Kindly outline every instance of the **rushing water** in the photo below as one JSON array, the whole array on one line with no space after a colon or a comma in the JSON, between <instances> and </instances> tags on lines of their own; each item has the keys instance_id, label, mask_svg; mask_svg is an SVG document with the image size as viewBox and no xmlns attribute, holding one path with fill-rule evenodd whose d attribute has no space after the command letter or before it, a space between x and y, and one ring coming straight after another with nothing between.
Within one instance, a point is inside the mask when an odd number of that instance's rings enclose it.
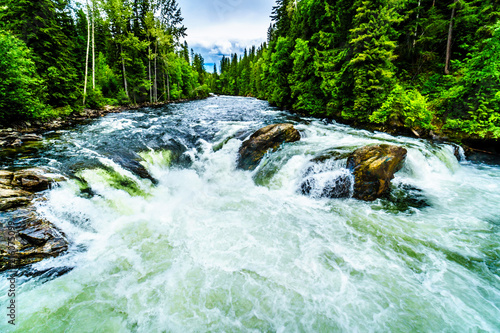
<instances>
[{"instance_id":1,"label":"rushing water","mask_svg":"<svg viewBox=\"0 0 500 333\"><path fill-rule=\"evenodd\" d=\"M500 167L456 161L452 146L360 130L315 119L302 119L270 107L266 102L245 98L219 97L205 100L114 114L70 130L48 134L43 142L1 156L1 167L46 166L71 178L46 194L48 200L39 204L38 211L65 232L72 245L67 255L47 260L17 273L17 332L223 332L500 332ZM299 188L312 159L326 153L342 154L372 143L399 144L409 149L405 167L395 175L393 197L372 202L301 195ZM236 170L237 152L243 139L263 125L291 121L301 133L302 141L282 146L276 153L268 155L254 172ZM326 174L345 173L345 159L327 166ZM0 305L7 303L7 272L1 275ZM0 331L11 331L4 313Z\"/></svg>"}]
</instances>

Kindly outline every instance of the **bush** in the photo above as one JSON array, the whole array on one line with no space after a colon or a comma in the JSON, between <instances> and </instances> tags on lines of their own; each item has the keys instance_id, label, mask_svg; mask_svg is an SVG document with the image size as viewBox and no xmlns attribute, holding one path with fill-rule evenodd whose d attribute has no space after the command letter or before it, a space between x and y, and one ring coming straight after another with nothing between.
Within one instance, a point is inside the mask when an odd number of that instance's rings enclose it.
<instances>
[{"instance_id":1,"label":"bush","mask_svg":"<svg viewBox=\"0 0 500 333\"><path fill-rule=\"evenodd\" d=\"M130 104L130 99L128 98L126 93L124 89L120 89L116 97L116 99L119 105L125 105Z\"/></svg>"},{"instance_id":2,"label":"bush","mask_svg":"<svg viewBox=\"0 0 500 333\"><path fill-rule=\"evenodd\" d=\"M426 97L420 94L419 90L413 89L405 90L401 85L396 84L386 100L381 107L370 116L370 121L377 123L385 123L398 122L402 123L407 127L415 129L433 129L432 121L434 117L433 113L429 108Z\"/></svg>"},{"instance_id":3,"label":"bush","mask_svg":"<svg viewBox=\"0 0 500 333\"><path fill-rule=\"evenodd\" d=\"M94 90L90 89L87 93L86 101L85 106L88 108L95 109L99 109L103 108L106 104L106 101L99 87Z\"/></svg>"}]
</instances>

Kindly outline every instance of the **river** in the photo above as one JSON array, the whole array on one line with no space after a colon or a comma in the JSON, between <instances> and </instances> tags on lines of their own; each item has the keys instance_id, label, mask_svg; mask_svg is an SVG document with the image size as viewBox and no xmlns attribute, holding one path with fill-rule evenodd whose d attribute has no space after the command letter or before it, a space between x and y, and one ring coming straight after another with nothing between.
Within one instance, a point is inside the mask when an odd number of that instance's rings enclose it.
<instances>
[{"instance_id":1,"label":"river","mask_svg":"<svg viewBox=\"0 0 500 333\"><path fill-rule=\"evenodd\" d=\"M66 175L70 180L47 192L45 201L38 203L37 211L63 230L72 244L66 254L20 270L17 282L17 321L14 329L5 318L0 321L1 332L444 332L499 332L500 324L500 167L457 160L450 145L360 130L326 120L304 118L270 107L267 102L241 97L214 97L204 100L169 105L158 109L145 108L106 116L71 129L46 134L44 141L1 156L0 168L42 166ZM398 144L408 149L406 162L393 181L394 190L391 198L367 203L353 199L331 199L302 195L298 189L312 158L331 152L345 153L373 143ZM236 170L237 153L243 139L263 125L290 121L301 133L301 141L284 145L275 153L267 155L254 172ZM8 273L1 273L0 304L7 304ZM334 169L344 170L346 160L336 163Z\"/></svg>"}]
</instances>

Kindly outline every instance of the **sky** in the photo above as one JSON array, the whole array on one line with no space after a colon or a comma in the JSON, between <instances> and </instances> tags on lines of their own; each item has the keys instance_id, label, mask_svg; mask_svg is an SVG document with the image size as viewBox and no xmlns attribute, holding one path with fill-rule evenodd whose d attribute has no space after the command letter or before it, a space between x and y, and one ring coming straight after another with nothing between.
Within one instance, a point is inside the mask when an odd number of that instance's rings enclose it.
<instances>
[{"instance_id":1,"label":"sky","mask_svg":"<svg viewBox=\"0 0 500 333\"><path fill-rule=\"evenodd\" d=\"M253 45L258 46L267 39L267 30L271 22L270 15L276 0L178 0L184 19L184 25L188 28L186 40L195 53L201 53L208 69L212 69L214 63L218 66L223 55L227 56L233 53L242 54L245 47L249 48Z\"/></svg>"}]
</instances>

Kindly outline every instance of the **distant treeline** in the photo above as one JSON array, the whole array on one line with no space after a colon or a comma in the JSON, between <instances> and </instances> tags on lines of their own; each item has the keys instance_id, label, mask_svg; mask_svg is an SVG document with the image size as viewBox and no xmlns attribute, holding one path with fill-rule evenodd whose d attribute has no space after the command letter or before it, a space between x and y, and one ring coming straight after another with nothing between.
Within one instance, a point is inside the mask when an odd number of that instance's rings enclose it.
<instances>
[{"instance_id":1,"label":"distant treeline","mask_svg":"<svg viewBox=\"0 0 500 333\"><path fill-rule=\"evenodd\" d=\"M304 0L300 1L278 0L272 15L273 22L268 33L268 42L245 53L241 58L236 55L223 59L214 86L215 93L251 96L269 100L274 105L312 115L332 117L355 123L373 123L388 127L405 127L424 132L432 130L457 136L500 139L500 0Z\"/></svg>"},{"instance_id":2,"label":"distant treeline","mask_svg":"<svg viewBox=\"0 0 500 333\"><path fill-rule=\"evenodd\" d=\"M191 52L191 60L187 44L178 41L187 35L177 0L88 0L83 5L73 0L0 0L0 125L17 120L38 119L43 120L63 115L85 107L98 108L108 105L136 104L207 96L210 90L205 82L208 75L205 71L202 56Z\"/></svg>"}]
</instances>

